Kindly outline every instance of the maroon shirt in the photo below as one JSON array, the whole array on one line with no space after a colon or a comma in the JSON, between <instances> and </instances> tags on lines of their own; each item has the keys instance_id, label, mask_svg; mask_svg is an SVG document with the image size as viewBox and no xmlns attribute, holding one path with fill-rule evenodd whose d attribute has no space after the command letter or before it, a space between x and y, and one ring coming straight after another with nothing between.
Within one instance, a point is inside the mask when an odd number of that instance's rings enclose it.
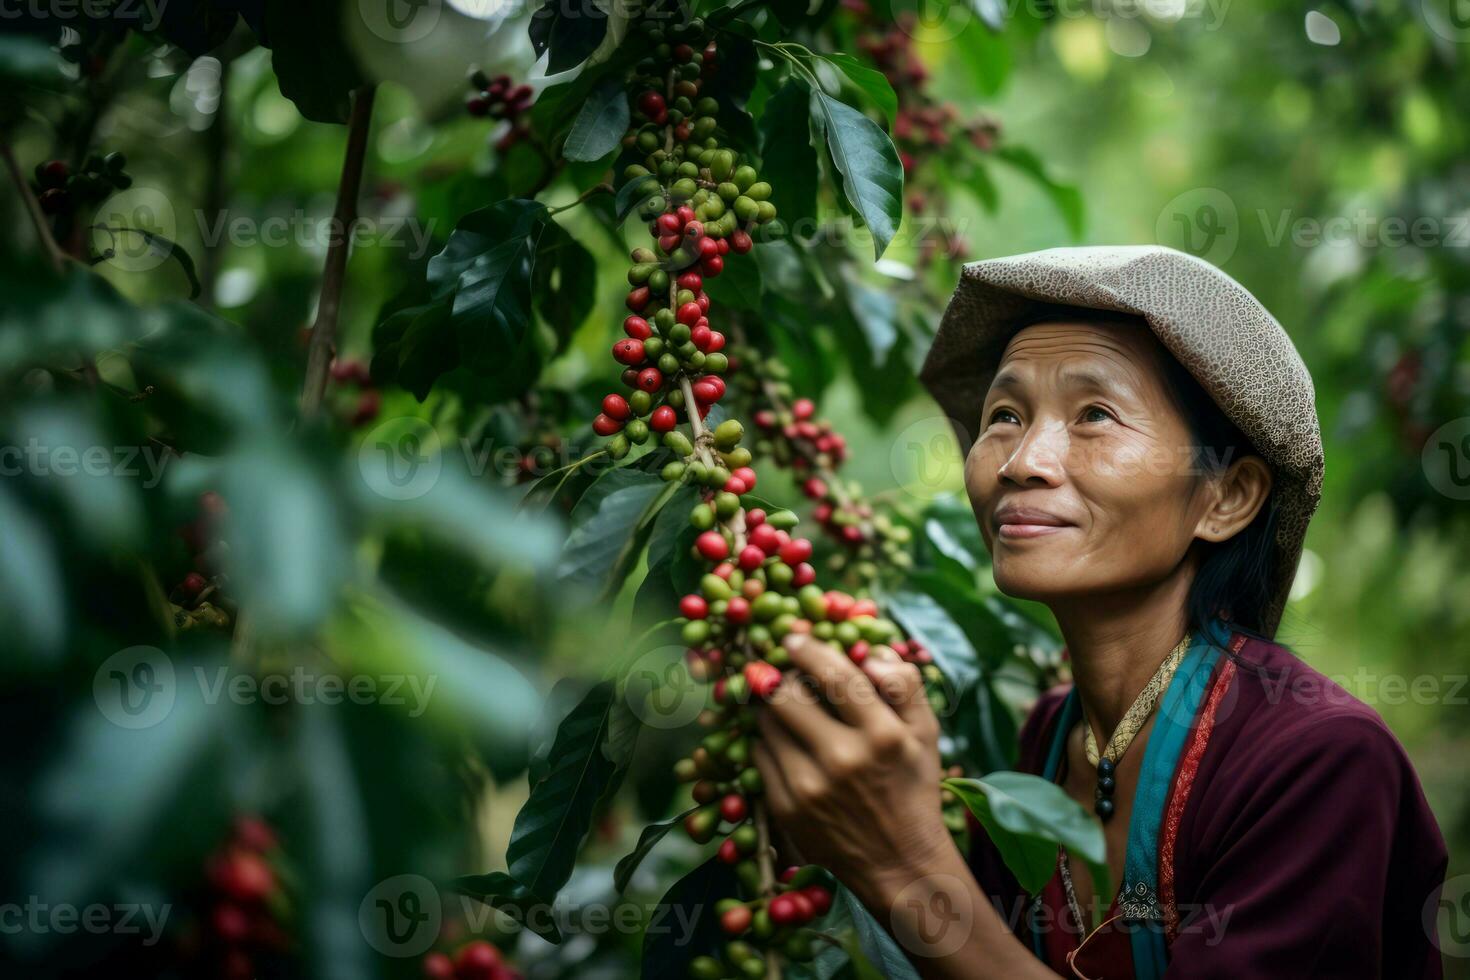
<instances>
[{"instance_id":1,"label":"maroon shirt","mask_svg":"<svg viewBox=\"0 0 1470 980\"><path fill-rule=\"evenodd\" d=\"M1405 751L1375 711L1278 644L1248 636L1236 657L1235 676L1221 700L1178 825L1173 872L1182 925L1169 950L1168 977L1207 978L1442 977L1441 959L1424 924L1424 909L1443 881L1447 864L1446 846ZM1026 897L982 831L975 827L970 862L980 884L1023 943L1031 944ZM1021 728L1019 770L1040 775L1068 685L1044 693ZM1093 936L1075 962L1082 975L1109 979L1133 976L1124 934ZM1044 893L1049 919L1070 936L1050 936L1051 968L1072 977L1059 949L1075 949L1078 938L1055 875Z\"/></svg>"}]
</instances>

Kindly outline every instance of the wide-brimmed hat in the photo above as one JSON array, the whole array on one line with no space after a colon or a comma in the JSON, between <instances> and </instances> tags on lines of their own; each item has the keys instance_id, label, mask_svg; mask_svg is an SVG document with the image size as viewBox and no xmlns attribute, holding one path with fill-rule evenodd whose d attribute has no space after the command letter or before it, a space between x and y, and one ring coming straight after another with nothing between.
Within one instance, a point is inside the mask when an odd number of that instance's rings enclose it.
<instances>
[{"instance_id":1,"label":"wide-brimmed hat","mask_svg":"<svg viewBox=\"0 0 1470 980\"><path fill-rule=\"evenodd\" d=\"M1272 467L1278 512L1278 562L1273 581L1274 597L1261 625L1267 635L1274 635L1297 568L1308 523L1320 499L1324 461L1312 379L1285 330L1247 290L1223 271L1189 254L1159 246L1060 248L966 264L919 377L950 418L965 453L979 432L982 403L1008 340L1041 308L1061 305L1141 315L1164 346L1190 373Z\"/></svg>"}]
</instances>

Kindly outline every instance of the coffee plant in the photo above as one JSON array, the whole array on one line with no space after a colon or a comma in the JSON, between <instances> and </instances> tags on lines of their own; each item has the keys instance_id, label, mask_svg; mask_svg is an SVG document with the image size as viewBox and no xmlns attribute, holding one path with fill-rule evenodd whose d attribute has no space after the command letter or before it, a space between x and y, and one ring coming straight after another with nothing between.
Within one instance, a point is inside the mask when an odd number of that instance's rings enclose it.
<instances>
[{"instance_id":1,"label":"coffee plant","mask_svg":"<svg viewBox=\"0 0 1470 980\"><path fill-rule=\"evenodd\" d=\"M9 724L60 747L20 822L37 839L4 875L10 889L72 904L131 893L187 896L190 915L154 945L110 933L61 948L42 934L14 956L36 975L114 964L155 975L496 978L578 975L595 965L656 978L914 974L883 922L824 868L793 865L767 812L751 755L757 711L792 669L781 640L809 633L860 663L875 657L913 662L944 725L945 818L960 847L977 831L1004 841L1026 877L1025 843L1053 839L1071 809L1047 785L1012 775L1018 709L1057 674L1056 638L1020 607L982 589L985 555L969 509L949 492L864 491L854 469L873 474L844 411L818 411L840 368L856 380L864 424L886 425L919 392L913 379L955 274L953 242L937 251L907 230L915 205L943 210L941 166L972 166L969 150L1036 162L1000 141L925 157L956 119L930 102L898 21L836 5L647 3L583 10L548 3L526 17L479 22L445 7L449 41L384 40L393 24L353 33L347 7L174 1L155 23L28 18L6 41L0 136L20 230L0 312L1 446L111 450L128 461L81 472L38 454L0 488L5 621L23 662L8 680ZM204 234L225 202L264 228L276 182L231 159L268 166L331 159L329 235L308 249L250 248ZM191 121L177 133L206 179L155 191L174 163L128 122L132 91ZM415 212L432 218L420 255L353 243L362 228ZM633 945L566 919L580 903L640 910ZM117 805L90 807L76 788L101 783ZM1020 166L1058 199L1066 194L1036 165ZM1095 859L1101 837L1068 841Z\"/></svg>"}]
</instances>

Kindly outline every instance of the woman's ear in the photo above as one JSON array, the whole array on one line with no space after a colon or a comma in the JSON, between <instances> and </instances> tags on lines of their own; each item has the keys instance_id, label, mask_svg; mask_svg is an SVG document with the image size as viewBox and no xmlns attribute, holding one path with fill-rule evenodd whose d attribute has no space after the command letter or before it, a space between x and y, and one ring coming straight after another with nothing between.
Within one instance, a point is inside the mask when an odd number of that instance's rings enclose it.
<instances>
[{"instance_id":1,"label":"woman's ear","mask_svg":"<svg viewBox=\"0 0 1470 980\"><path fill-rule=\"evenodd\" d=\"M1215 492L1213 502L1201 517L1196 528L1196 538L1213 543L1226 541L1244 530L1254 519L1269 496L1273 480L1269 467L1259 456L1247 455L1230 464L1223 475L1215 480Z\"/></svg>"}]
</instances>

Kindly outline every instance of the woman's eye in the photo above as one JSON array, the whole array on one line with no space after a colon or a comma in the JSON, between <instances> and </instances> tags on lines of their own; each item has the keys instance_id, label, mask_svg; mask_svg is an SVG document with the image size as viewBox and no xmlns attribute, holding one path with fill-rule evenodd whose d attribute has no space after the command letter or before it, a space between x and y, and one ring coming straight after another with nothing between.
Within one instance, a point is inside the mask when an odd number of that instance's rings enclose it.
<instances>
[{"instance_id":1,"label":"woman's eye","mask_svg":"<svg viewBox=\"0 0 1470 980\"><path fill-rule=\"evenodd\" d=\"M1090 406L1083 411L1081 420L1085 422L1105 422L1112 420L1112 415L1107 410L1097 406Z\"/></svg>"},{"instance_id":2,"label":"woman's eye","mask_svg":"<svg viewBox=\"0 0 1470 980\"><path fill-rule=\"evenodd\" d=\"M1014 411L1004 408L998 408L991 413L990 420L990 424L1002 423L1019 423L1019 418Z\"/></svg>"}]
</instances>

